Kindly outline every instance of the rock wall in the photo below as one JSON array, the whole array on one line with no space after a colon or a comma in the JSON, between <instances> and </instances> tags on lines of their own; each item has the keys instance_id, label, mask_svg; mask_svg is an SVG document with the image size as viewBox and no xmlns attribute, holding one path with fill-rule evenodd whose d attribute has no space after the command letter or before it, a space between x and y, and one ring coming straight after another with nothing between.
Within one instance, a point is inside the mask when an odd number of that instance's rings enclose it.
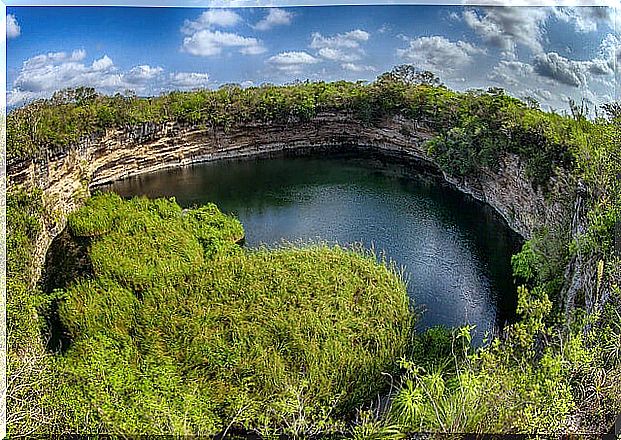
<instances>
[{"instance_id":1,"label":"rock wall","mask_svg":"<svg viewBox=\"0 0 621 440\"><path fill-rule=\"evenodd\" d=\"M328 155L330 149L346 146L377 151L418 163L441 173L440 169L427 152L424 143L434 135L410 120L395 117L373 125L364 124L345 114L321 114L309 122L285 124L250 124L227 129L181 125L177 123L151 124L112 130L88 138L66 152L42 161L30 161L11 165L8 170L8 187L15 185L35 185L43 189L45 203L51 214L37 257L42 265L45 254L53 237L64 228L67 214L77 208L93 186L140 174L207 161L281 153L289 151L312 151L319 148ZM541 191L533 189L518 156L508 155L501 160L498 172L484 172L480 176L458 179L444 174L444 178L460 190L492 206L507 222L510 227L525 238L529 238L536 228L564 217L565 201L558 197L546 199ZM568 191L554 191L554 187L565 187L566 183L559 180L554 183L552 193L564 194Z\"/></svg>"}]
</instances>

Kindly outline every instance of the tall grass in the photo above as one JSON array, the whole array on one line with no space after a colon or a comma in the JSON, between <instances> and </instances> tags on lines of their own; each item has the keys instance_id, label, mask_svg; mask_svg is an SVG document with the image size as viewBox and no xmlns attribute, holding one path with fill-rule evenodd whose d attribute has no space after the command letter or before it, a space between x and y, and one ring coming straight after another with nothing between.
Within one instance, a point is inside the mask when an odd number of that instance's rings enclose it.
<instances>
[{"instance_id":1,"label":"tall grass","mask_svg":"<svg viewBox=\"0 0 621 440\"><path fill-rule=\"evenodd\" d=\"M63 379L63 407L74 416L72 429L80 431L92 428L129 433L187 433L212 434L228 427L299 435L343 430L350 413L386 389L385 373L394 373L411 340L412 320L404 282L393 266L382 265L372 253L321 244L275 249L245 250L234 244L243 234L238 222L220 213L213 205L183 212L173 201L138 199L125 201L110 193L94 197L68 221L72 234L95 236L89 252L95 275L77 280L63 293L58 314L72 341L69 350L57 359Z\"/></svg>"}]
</instances>

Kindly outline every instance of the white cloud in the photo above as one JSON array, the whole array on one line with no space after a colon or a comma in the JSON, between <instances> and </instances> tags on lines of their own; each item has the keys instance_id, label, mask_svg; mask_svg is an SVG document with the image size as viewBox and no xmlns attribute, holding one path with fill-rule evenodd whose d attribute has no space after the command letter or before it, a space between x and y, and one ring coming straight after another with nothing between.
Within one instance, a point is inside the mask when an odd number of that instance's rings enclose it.
<instances>
[{"instance_id":1,"label":"white cloud","mask_svg":"<svg viewBox=\"0 0 621 440\"><path fill-rule=\"evenodd\" d=\"M141 65L134 67L122 76L123 80L128 83L133 85L134 84L141 85L153 80L159 76L164 70L160 67L154 67L147 65Z\"/></svg>"},{"instance_id":2,"label":"white cloud","mask_svg":"<svg viewBox=\"0 0 621 440\"><path fill-rule=\"evenodd\" d=\"M619 66L621 66L621 39L618 35L612 34L607 34L603 39L600 45L598 57L604 60L606 60L611 70L619 70ZM621 9L618 13L621 14Z\"/></svg>"},{"instance_id":3,"label":"white cloud","mask_svg":"<svg viewBox=\"0 0 621 440\"><path fill-rule=\"evenodd\" d=\"M92 66L93 70L98 71L102 71L107 70L113 67L113 61L106 55L105 54L102 58L97 60L93 61Z\"/></svg>"},{"instance_id":4,"label":"white cloud","mask_svg":"<svg viewBox=\"0 0 621 440\"><path fill-rule=\"evenodd\" d=\"M367 72L374 71L378 70L375 67L367 65L362 65L354 63L348 62L350 63L345 63L341 64L341 67L346 70L348 70L354 72Z\"/></svg>"},{"instance_id":5,"label":"white cloud","mask_svg":"<svg viewBox=\"0 0 621 440\"><path fill-rule=\"evenodd\" d=\"M82 86L91 86L111 92L125 89L127 85L123 80L123 75L110 66L105 57L94 62L90 65L86 65L82 61L86 55L84 51L80 50L70 54L60 52L38 55L27 60L23 63L22 68L13 84L12 90L8 93L7 100L8 105L16 105L26 100L49 96L57 89ZM104 64L108 65L106 69L100 69Z\"/></svg>"},{"instance_id":6,"label":"white cloud","mask_svg":"<svg viewBox=\"0 0 621 440\"><path fill-rule=\"evenodd\" d=\"M579 103L583 99L592 104L601 104L610 100L615 91L614 78L614 60L618 55L617 37L610 34L603 39L598 52L592 59L584 60L571 60L555 52L535 54L531 63L515 60L500 60L487 76L488 80L496 83L517 97L532 96L539 100L545 107L566 110L569 96Z\"/></svg>"},{"instance_id":7,"label":"white cloud","mask_svg":"<svg viewBox=\"0 0 621 440\"><path fill-rule=\"evenodd\" d=\"M461 68L471 63L474 55L486 53L485 51L467 42L460 41L453 42L442 36L432 36L430 37L422 37L409 40L409 44L407 48L403 49L397 49L397 55L406 61L424 70L430 70L436 72L450 72L456 69Z\"/></svg>"},{"instance_id":8,"label":"white cloud","mask_svg":"<svg viewBox=\"0 0 621 440\"><path fill-rule=\"evenodd\" d=\"M204 12L195 20L185 20L182 30L184 34L190 35L198 31L206 29L211 29L215 27L231 27L236 25L242 21L241 17L236 13L232 11L224 9L211 9Z\"/></svg>"},{"instance_id":9,"label":"white cloud","mask_svg":"<svg viewBox=\"0 0 621 440\"><path fill-rule=\"evenodd\" d=\"M263 53L266 51L260 40L253 37L244 36L231 32L226 32L213 29L217 27L232 27L239 23L242 19L238 14L232 11L224 9L211 9L204 12L195 20L186 20L180 31L187 36L183 39L182 48L183 51L192 55L206 57L220 55L225 48L232 48L237 49L239 53L246 55L255 55Z\"/></svg>"},{"instance_id":10,"label":"white cloud","mask_svg":"<svg viewBox=\"0 0 621 440\"><path fill-rule=\"evenodd\" d=\"M14 15L8 14L6 17L6 35L7 39L16 38L21 34L21 28Z\"/></svg>"},{"instance_id":11,"label":"white cloud","mask_svg":"<svg viewBox=\"0 0 621 440\"><path fill-rule=\"evenodd\" d=\"M550 78L561 83L575 87L585 86L586 82L586 76L582 65L576 62L563 57L554 52L549 53L544 53L536 55L533 61L534 71L542 76Z\"/></svg>"},{"instance_id":12,"label":"white cloud","mask_svg":"<svg viewBox=\"0 0 621 440\"><path fill-rule=\"evenodd\" d=\"M495 82L504 86L517 86L526 78L527 78L533 74L534 70L533 66L531 64L518 61L500 60L498 64L493 69L491 73L486 77L491 81Z\"/></svg>"},{"instance_id":13,"label":"white cloud","mask_svg":"<svg viewBox=\"0 0 621 440\"><path fill-rule=\"evenodd\" d=\"M608 61L601 59L594 59L594 60L583 62L582 63L587 70L591 73L595 75L609 75L614 73L613 69Z\"/></svg>"},{"instance_id":14,"label":"white cloud","mask_svg":"<svg viewBox=\"0 0 621 440\"><path fill-rule=\"evenodd\" d=\"M522 45L537 53L542 52L542 24L547 20L551 9L543 7L490 7L479 10L468 10L463 13L464 20L469 27L486 42L501 49L505 57L510 58L515 57L517 46Z\"/></svg>"},{"instance_id":15,"label":"white cloud","mask_svg":"<svg viewBox=\"0 0 621 440\"><path fill-rule=\"evenodd\" d=\"M264 18L255 24L254 29L262 31L266 31L271 29L276 26L288 25L291 24L293 17L293 13L287 11L282 9L276 8L271 8L265 18Z\"/></svg>"},{"instance_id":16,"label":"white cloud","mask_svg":"<svg viewBox=\"0 0 621 440\"><path fill-rule=\"evenodd\" d=\"M615 35L609 34L603 40L600 46L599 54L595 58L588 60L572 60L564 57L554 52L538 54L534 57L533 61L534 71L542 76L573 87L584 87L589 82L600 76L612 76L615 72L615 66L621 54L619 50L618 39Z\"/></svg>"},{"instance_id":17,"label":"white cloud","mask_svg":"<svg viewBox=\"0 0 621 440\"><path fill-rule=\"evenodd\" d=\"M303 69L306 66L318 63L320 60L305 52L299 51L293 51L289 52L283 52L268 58L267 63L273 66L278 70L289 73L300 73Z\"/></svg>"},{"instance_id":18,"label":"white cloud","mask_svg":"<svg viewBox=\"0 0 621 440\"><path fill-rule=\"evenodd\" d=\"M205 29L197 32L190 36L184 38L182 48L187 53L198 56L213 56L221 54L224 48L237 48L240 53L247 55L254 55L266 52L260 41L255 38L242 36L234 33L215 31Z\"/></svg>"},{"instance_id":19,"label":"white cloud","mask_svg":"<svg viewBox=\"0 0 621 440\"><path fill-rule=\"evenodd\" d=\"M7 106L9 107L18 106L23 104L34 100L40 98L45 97L45 94L26 91L16 90L15 89L7 92Z\"/></svg>"},{"instance_id":20,"label":"white cloud","mask_svg":"<svg viewBox=\"0 0 621 440\"><path fill-rule=\"evenodd\" d=\"M176 73L171 73L169 76L171 85L175 88L184 89L189 89L204 88L208 86L209 82L209 74L205 73L185 72L178 72Z\"/></svg>"},{"instance_id":21,"label":"white cloud","mask_svg":"<svg viewBox=\"0 0 621 440\"><path fill-rule=\"evenodd\" d=\"M69 54L64 52L60 52L37 55L25 61L7 96L7 102L9 106L20 105L33 99L50 97L56 90L83 86L92 87L101 92L111 94L131 89L140 95L150 95L157 94L165 90L178 89L190 89L208 86L209 75L205 73L179 72L166 75L162 67L146 65L139 65L125 71L118 69L114 64L111 58L106 55L89 63L85 63L86 52L82 50L77 50Z\"/></svg>"},{"instance_id":22,"label":"white cloud","mask_svg":"<svg viewBox=\"0 0 621 440\"><path fill-rule=\"evenodd\" d=\"M576 31L582 33L593 32L597 31L600 24L605 23L613 24L614 16L613 8L606 6L580 6L576 7L557 7L553 9L555 17L562 21L573 24Z\"/></svg>"},{"instance_id":23,"label":"white cloud","mask_svg":"<svg viewBox=\"0 0 621 440\"><path fill-rule=\"evenodd\" d=\"M332 61L345 62L351 62L361 60L365 53L361 45L370 38L370 34L363 30L358 29L343 33L337 34L333 36L327 37L318 32L313 33L310 47L316 50L318 56Z\"/></svg>"},{"instance_id":24,"label":"white cloud","mask_svg":"<svg viewBox=\"0 0 621 440\"><path fill-rule=\"evenodd\" d=\"M27 60L23 63L22 68L14 83L14 88L35 93L55 88L68 87L72 87L86 83L96 82L96 79L105 75L91 66L87 66L80 62L87 54L82 50L77 50L69 54L62 52L58 52L38 55Z\"/></svg>"},{"instance_id":25,"label":"white cloud","mask_svg":"<svg viewBox=\"0 0 621 440\"><path fill-rule=\"evenodd\" d=\"M550 6L550 2L528 2L529 6L511 6L512 2L501 0L490 0L489 6L466 10L462 15L463 20L471 28L486 42L501 49L506 58L516 58L516 51L519 46L523 46L536 54L544 52L543 46L546 31L545 26L550 17L572 25L576 32L583 33L598 31L603 24L613 28L619 25L620 13L610 6L597 6L597 2L593 2L594 6L572 6L572 2L566 2L567 6Z\"/></svg>"}]
</instances>

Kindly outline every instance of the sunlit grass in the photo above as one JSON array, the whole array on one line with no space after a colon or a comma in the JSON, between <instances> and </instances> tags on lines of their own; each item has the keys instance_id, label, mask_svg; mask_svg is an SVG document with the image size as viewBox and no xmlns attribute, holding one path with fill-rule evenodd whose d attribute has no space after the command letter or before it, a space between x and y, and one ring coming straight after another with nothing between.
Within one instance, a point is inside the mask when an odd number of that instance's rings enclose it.
<instances>
[{"instance_id":1,"label":"sunlit grass","mask_svg":"<svg viewBox=\"0 0 621 440\"><path fill-rule=\"evenodd\" d=\"M184 433L212 433L229 425L266 432L277 431L300 435L322 430L342 430L342 419L386 389L385 373L394 373L411 340L413 321L404 282L394 265L382 264L371 251L318 243L269 249L245 250L234 243L244 235L237 221L220 213L213 205L183 212L173 201L138 199L125 201L112 194L98 195L69 219L72 234L93 236L90 252L95 275L75 282L62 295L59 315L73 342L58 364L67 377L64 393L79 426L88 424L84 414L93 414L102 425L120 432L140 432L148 426L150 432L179 432L175 426L185 420ZM184 399L195 402L191 412ZM96 403L102 409L93 413Z\"/></svg>"}]
</instances>

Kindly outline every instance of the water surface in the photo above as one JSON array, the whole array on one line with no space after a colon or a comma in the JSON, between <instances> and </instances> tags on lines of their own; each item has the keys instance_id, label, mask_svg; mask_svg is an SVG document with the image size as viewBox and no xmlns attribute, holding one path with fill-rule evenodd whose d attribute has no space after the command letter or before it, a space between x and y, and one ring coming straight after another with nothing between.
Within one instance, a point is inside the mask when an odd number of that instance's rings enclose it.
<instances>
[{"instance_id":1,"label":"water surface","mask_svg":"<svg viewBox=\"0 0 621 440\"><path fill-rule=\"evenodd\" d=\"M180 205L186 207L214 201L223 211L238 216L246 232L245 246L277 245L283 241L320 240L345 244L361 243L366 247L373 247L404 268L409 294L422 314L419 323L420 329L435 325L457 326L467 323L477 325L476 339L480 340L484 332L514 319L516 300L510 265L510 256L519 249L519 239L492 209L457 191L425 172L384 158L370 157L361 158L343 157L322 158L296 157L216 162L169 170L119 181L107 187L123 196L175 197Z\"/></svg>"}]
</instances>

